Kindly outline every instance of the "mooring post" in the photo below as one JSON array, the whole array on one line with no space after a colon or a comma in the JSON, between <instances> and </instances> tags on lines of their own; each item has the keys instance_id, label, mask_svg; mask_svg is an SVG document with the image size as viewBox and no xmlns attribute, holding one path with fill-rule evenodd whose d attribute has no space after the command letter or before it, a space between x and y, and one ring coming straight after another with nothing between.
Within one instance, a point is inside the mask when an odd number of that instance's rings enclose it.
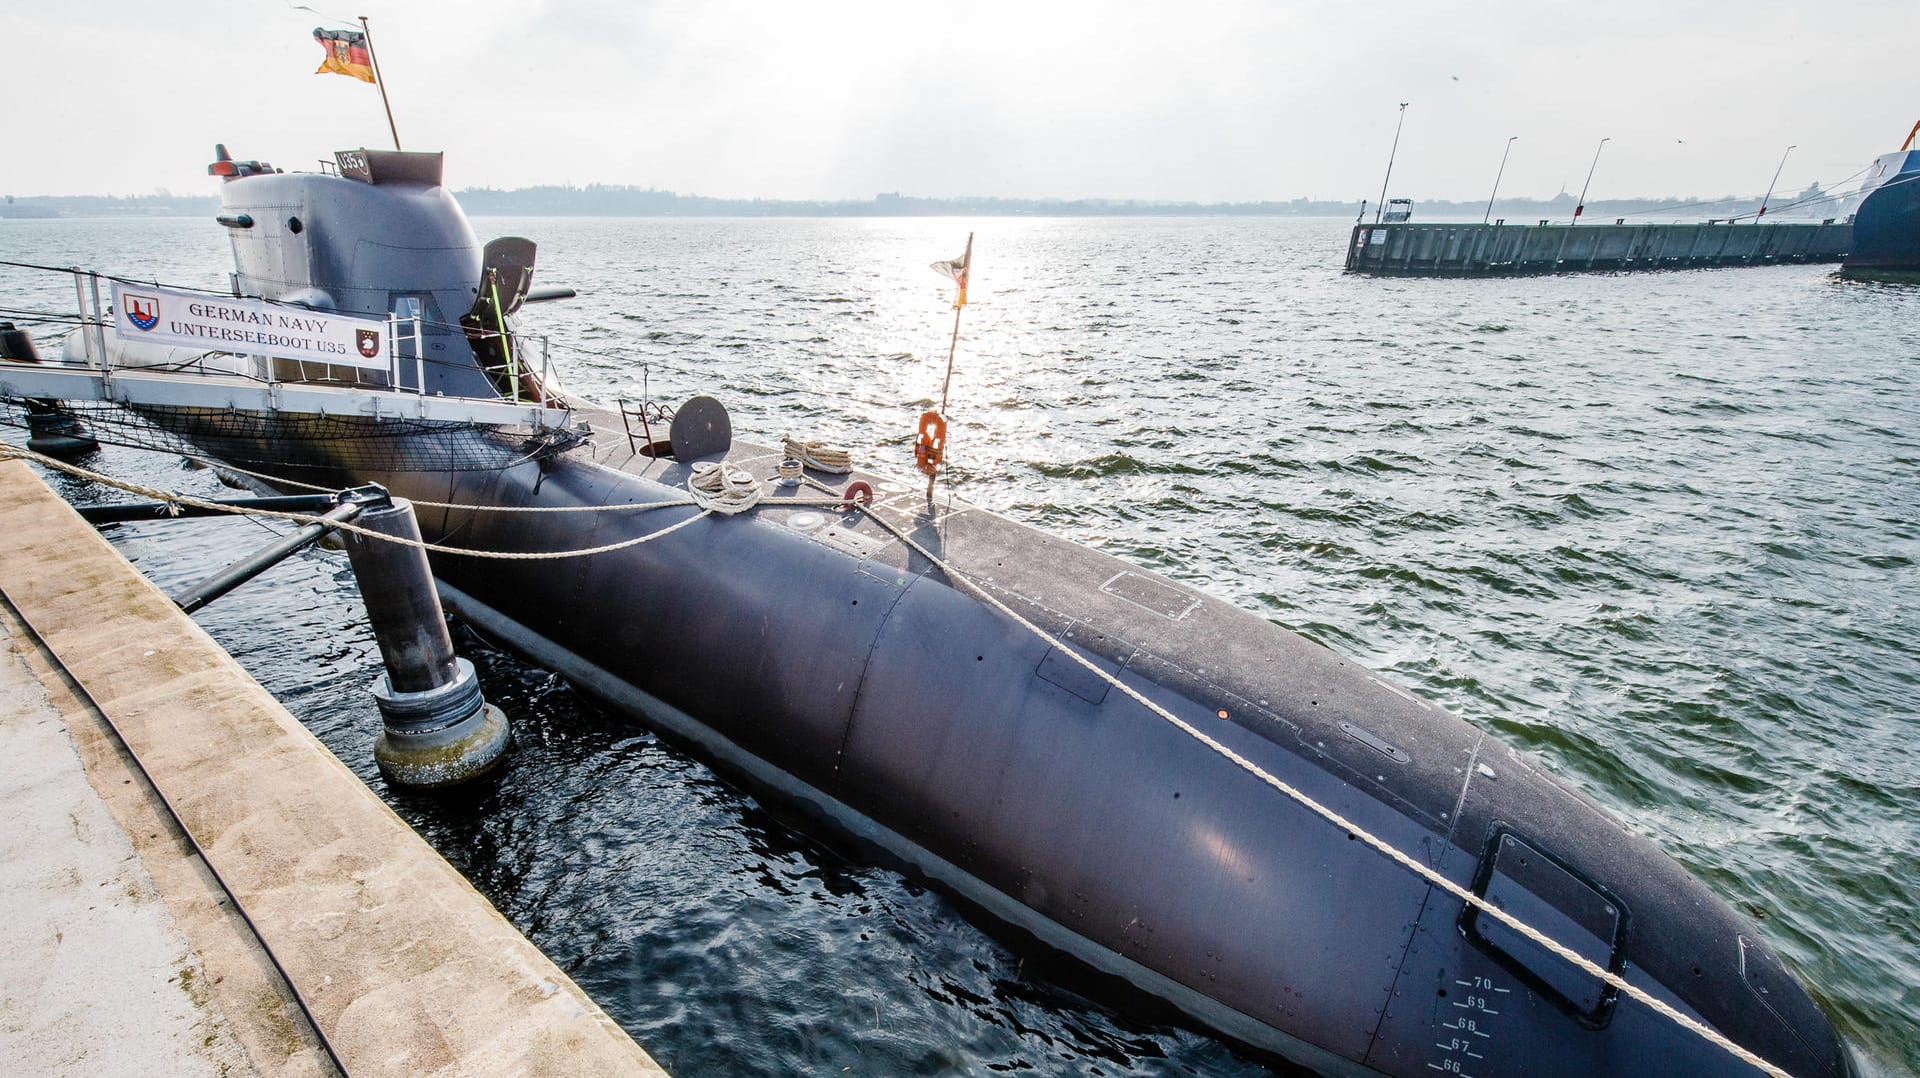
<instances>
[{"instance_id":1,"label":"mooring post","mask_svg":"<svg viewBox=\"0 0 1920 1078\"><path fill-rule=\"evenodd\" d=\"M392 783L415 787L442 787L466 781L490 770L504 754L509 738L508 722L500 709L485 702L471 663L455 655L424 549L348 532L344 541L386 669L371 687L385 726L373 749L380 771ZM417 544L421 537L411 502L395 498L390 505L364 511L356 523L363 528Z\"/></svg>"}]
</instances>

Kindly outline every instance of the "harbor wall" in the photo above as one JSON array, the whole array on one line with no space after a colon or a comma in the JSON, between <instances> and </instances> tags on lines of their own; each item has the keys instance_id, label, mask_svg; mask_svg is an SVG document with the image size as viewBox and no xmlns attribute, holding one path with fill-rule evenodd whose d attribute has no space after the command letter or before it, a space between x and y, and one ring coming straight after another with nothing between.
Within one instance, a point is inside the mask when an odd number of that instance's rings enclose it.
<instances>
[{"instance_id":1,"label":"harbor wall","mask_svg":"<svg viewBox=\"0 0 1920 1078\"><path fill-rule=\"evenodd\" d=\"M1437 222L1358 224L1352 230L1345 267L1349 272L1394 276L1482 276L1838 262L1848 254L1852 238L1851 223L1827 221L1819 223L1565 224L1510 225Z\"/></svg>"}]
</instances>

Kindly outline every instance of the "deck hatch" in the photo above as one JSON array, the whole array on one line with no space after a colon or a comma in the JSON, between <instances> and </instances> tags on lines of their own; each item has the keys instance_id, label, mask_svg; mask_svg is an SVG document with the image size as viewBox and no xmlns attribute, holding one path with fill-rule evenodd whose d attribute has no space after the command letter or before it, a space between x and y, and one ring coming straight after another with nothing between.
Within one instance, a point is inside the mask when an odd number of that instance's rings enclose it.
<instances>
[{"instance_id":1,"label":"deck hatch","mask_svg":"<svg viewBox=\"0 0 1920 1078\"><path fill-rule=\"evenodd\" d=\"M1498 832L1482 862L1475 891L1491 903L1606 970L1619 972L1627 918L1621 904L1532 844L1509 832ZM1606 1024L1618 991L1492 917L1469 906L1461 921L1468 937L1495 958L1591 1026Z\"/></svg>"}]
</instances>

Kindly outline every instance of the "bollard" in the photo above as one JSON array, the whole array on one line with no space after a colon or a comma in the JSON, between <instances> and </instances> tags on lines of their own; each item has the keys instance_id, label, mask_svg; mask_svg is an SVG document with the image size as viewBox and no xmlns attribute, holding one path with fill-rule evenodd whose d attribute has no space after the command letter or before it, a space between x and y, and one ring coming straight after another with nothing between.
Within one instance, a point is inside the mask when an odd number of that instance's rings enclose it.
<instances>
[{"instance_id":1,"label":"bollard","mask_svg":"<svg viewBox=\"0 0 1920 1078\"><path fill-rule=\"evenodd\" d=\"M387 670L371 686L385 726L373 749L381 774L397 785L432 788L453 785L486 773L502 758L510 736L505 714L484 700L471 663L454 655L425 551L348 532L343 539ZM418 542L421 536L410 502L398 498L387 506L367 508L355 522L363 528Z\"/></svg>"}]
</instances>

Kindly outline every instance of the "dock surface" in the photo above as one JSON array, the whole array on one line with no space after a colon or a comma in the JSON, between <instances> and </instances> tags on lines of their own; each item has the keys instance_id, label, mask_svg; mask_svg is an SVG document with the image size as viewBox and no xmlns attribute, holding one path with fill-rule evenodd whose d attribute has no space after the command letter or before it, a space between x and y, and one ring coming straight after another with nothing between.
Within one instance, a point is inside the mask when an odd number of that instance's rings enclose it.
<instances>
[{"instance_id":1,"label":"dock surface","mask_svg":"<svg viewBox=\"0 0 1920 1078\"><path fill-rule=\"evenodd\" d=\"M21 463L0 463L0 521L10 541L0 564L0 620L9 648L0 677L18 677L22 688L0 712L0 737L17 769L0 788L0 809L14 833L0 847L9 867L0 894L5 949L24 962L0 993L0 1068L11 1074L326 1074L334 1072L292 1001L292 984L350 1075L664 1075L662 1070L572 982L204 633ZM154 1027L126 1066L110 1051L133 1024ZM215 871L254 923L249 931L206 871ZM173 812L204 854L205 866L171 823ZM21 752L33 753L46 767L20 768ZM86 765L86 784L72 781L75 756ZM286 973L281 979L264 956L268 947Z\"/></svg>"},{"instance_id":2,"label":"dock surface","mask_svg":"<svg viewBox=\"0 0 1920 1078\"><path fill-rule=\"evenodd\" d=\"M1344 268L1350 272L1389 276L1489 276L1841 262L1847 256L1852 240L1852 224L1829 221L1820 223L1711 222L1684 224L1539 224L1408 222L1354 225Z\"/></svg>"}]
</instances>

